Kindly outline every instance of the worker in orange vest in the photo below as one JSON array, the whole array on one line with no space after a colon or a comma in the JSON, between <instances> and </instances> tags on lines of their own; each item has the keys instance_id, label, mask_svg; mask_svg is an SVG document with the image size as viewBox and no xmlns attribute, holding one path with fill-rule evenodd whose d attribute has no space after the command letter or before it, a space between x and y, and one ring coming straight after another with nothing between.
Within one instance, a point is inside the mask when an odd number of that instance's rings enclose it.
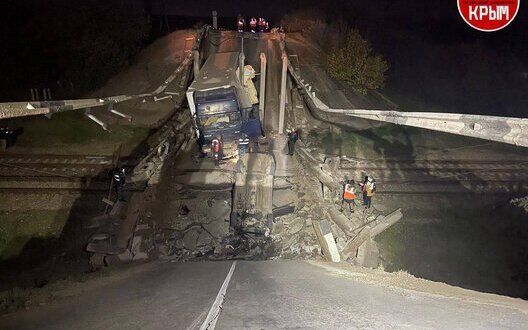
<instances>
[{"instance_id":1,"label":"worker in orange vest","mask_svg":"<svg viewBox=\"0 0 528 330\"><path fill-rule=\"evenodd\" d=\"M222 161L223 155L223 143L221 135L219 135L214 139L212 140L211 149L213 158L215 165L215 166L219 166L221 159Z\"/></svg>"},{"instance_id":2,"label":"worker in orange vest","mask_svg":"<svg viewBox=\"0 0 528 330\"><path fill-rule=\"evenodd\" d=\"M264 18L260 17L258 20L258 26L259 32L265 32L265 29L266 23Z\"/></svg>"},{"instance_id":3,"label":"worker in orange vest","mask_svg":"<svg viewBox=\"0 0 528 330\"><path fill-rule=\"evenodd\" d=\"M345 181L343 188L342 201L341 206L341 210L343 210L343 204L346 203L349 205L349 209L352 214L356 205L356 188L353 180L348 180L350 179L346 178Z\"/></svg>"}]
</instances>

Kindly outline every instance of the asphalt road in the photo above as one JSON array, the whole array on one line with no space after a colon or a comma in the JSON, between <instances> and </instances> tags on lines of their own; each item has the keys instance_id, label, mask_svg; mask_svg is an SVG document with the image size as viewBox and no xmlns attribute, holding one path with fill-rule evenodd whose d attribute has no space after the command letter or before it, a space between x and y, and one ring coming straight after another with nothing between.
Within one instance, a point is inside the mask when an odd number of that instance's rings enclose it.
<instances>
[{"instance_id":1,"label":"asphalt road","mask_svg":"<svg viewBox=\"0 0 528 330\"><path fill-rule=\"evenodd\" d=\"M372 283L354 280L309 263L298 261L269 261L259 262L237 261L230 279L216 325L216 329L229 329L248 328L254 329L295 328L331 329L340 328L471 328L524 328L528 320L528 315L512 308L434 296L402 289L397 290ZM81 295L65 299L54 304L20 312L1 319L2 328L13 329L199 329L204 321L234 262L172 263L155 263Z\"/></svg>"}]
</instances>

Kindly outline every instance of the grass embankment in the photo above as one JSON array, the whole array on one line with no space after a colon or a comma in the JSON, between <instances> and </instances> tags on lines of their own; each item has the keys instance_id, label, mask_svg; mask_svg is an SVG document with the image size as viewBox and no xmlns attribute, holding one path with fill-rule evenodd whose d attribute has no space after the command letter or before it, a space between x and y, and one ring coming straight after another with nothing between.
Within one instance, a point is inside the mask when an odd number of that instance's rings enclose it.
<instances>
[{"instance_id":1,"label":"grass embankment","mask_svg":"<svg viewBox=\"0 0 528 330\"><path fill-rule=\"evenodd\" d=\"M23 133L19 136L15 145L9 152L18 153L82 154L105 155L111 155L120 144L122 145L121 156L127 156L142 145L151 132L151 128L126 125L110 125L111 132L104 131L101 127L84 116L82 112L75 111L54 115L50 120L43 116L15 119L8 122L9 126L14 128L23 127Z\"/></svg>"},{"instance_id":2,"label":"grass embankment","mask_svg":"<svg viewBox=\"0 0 528 330\"><path fill-rule=\"evenodd\" d=\"M69 210L30 210L22 211L18 210L16 211L0 211L0 262L6 261L18 257L22 252L27 243L32 239L52 240L60 237L63 229L69 216Z\"/></svg>"}]
</instances>

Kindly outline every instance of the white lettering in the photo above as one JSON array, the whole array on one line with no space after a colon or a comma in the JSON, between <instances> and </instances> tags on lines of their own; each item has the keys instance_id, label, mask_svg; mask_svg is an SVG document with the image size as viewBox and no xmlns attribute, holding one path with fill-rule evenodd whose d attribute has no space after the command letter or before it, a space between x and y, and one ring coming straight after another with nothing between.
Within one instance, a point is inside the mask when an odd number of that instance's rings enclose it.
<instances>
[{"instance_id":1,"label":"white lettering","mask_svg":"<svg viewBox=\"0 0 528 330\"><path fill-rule=\"evenodd\" d=\"M484 16L488 16L489 11L487 6L480 6L479 9L479 17L480 15L479 19L482 20Z\"/></svg>"},{"instance_id":2,"label":"white lettering","mask_svg":"<svg viewBox=\"0 0 528 330\"><path fill-rule=\"evenodd\" d=\"M477 12L478 8L478 6L475 6L473 11L473 9L472 6L469 6L469 19L471 20L476 19L474 20L478 20ZM474 15L474 19L473 17Z\"/></svg>"},{"instance_id":3,"label":"white lettering","mask_svg":"<svg viewBox=\"0 0 528 330\"><path fill-rule=\"evenodd\" d=\"M497 11L491 7L489 9L489 19L492 20L496 20L497 18Z\"/></svg>"},{"instance_id":4,"label":"white lettering","mask_svg":"<svg viewBox=\"0 0 528 330\"><path fill-rule=\"evenodd\" d=\"M498 14L498 19L501 20L502 20L503 15L507 17L504 19L508 20L510 19L509 12L509 7L507 6L500 6L497 8Z\"/></svg>"},{"instance_id":5,"label":"white lettering","mask_svg":"<svg viewBox=\"0 0 528 330\"><path fill-rule=\"evenodd\" d=\"M505 19L508 20L510 19L509 10L509 6L496 6L495 8L492 6L469 6L469 20L481 20L486 19L493 20L501 20Z\"/></svg>"}]
</instances>

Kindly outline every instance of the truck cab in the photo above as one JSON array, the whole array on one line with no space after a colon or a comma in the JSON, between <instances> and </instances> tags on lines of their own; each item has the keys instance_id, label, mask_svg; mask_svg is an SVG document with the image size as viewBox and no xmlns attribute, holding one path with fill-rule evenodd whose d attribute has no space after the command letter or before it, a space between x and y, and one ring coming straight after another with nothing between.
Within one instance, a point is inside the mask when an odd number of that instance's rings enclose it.
<instances>
[{"instance_id":1,"label":"truck cab","mask_svg":"<svg viewBox=\"0 0 528 330\"><path fill-rule=\"evenodd\" d=\"M237 154L238 146L238 141L248 137L254 138L262 135L260 120L258 113L258 108L249 96L247 89L239 80L239 52L230 52L228 53L214 53L209 56L187 91L187 98L196 132L198 143L203 153L209 154L212 139L220 135L224 143L224 155L228 157Z\"/></svg>"}]
</instances>

